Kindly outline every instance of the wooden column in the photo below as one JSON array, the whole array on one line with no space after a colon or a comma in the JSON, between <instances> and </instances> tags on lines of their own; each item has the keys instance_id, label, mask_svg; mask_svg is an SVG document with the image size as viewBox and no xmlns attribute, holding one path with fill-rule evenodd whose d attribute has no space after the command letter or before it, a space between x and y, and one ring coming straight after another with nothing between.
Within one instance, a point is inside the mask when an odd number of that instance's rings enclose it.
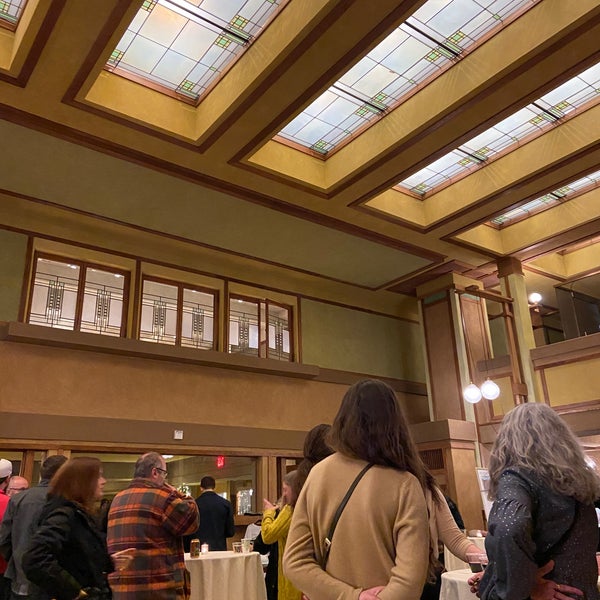
<instances>
[{"instance_id":1,"label":"wooden column","mask_svg":"<svg viewBox=\"0 0 600 600\"><path fill-rule=\"evenodd\" d=\"M477 442L477 433L474 423L454 420L444 420L413 425L411 429L424 462L435 477L440 488L457 503L467 529L480 529L484 528L483 507L476 471L476 461L475 446Z\"/></svg>"},{"instance_id":2,"label":"wooden column","mask_svg":"<svg viewBox=\"0 0 600 600\"><path fill-rule=\"evenodd\" d=\"M510 306L504 305L507 338L512 361L513 381L513 391L516 403L527 401L535 402L537 397L541 397L536 392L536 381L530 355L530 350L536 347L521 261L513 257L506 257L498 260L498 276L500 280L503 295L513 298Z\"/></svg>"},{"instance_id":3,"label":"wooden column","mask_svg":"<svg viewBox=\"0 0 600 600\"><path fill-rule=\"evenodd\" d=\"M472 286L478 289L482 286L476 281L456 274L450 273L417 289L424 337L427 369L427 381L431 420L453 419L475 421L473 406L463 401L462 390L475 378L476 374L474 366L480 357L473 354L473 340L482 339L481 328L485 328L483 303L479 297L472 297L473 306L463 307L457 291ZM477 335L468 335L469 330L478 327Z\"/></svg>"}]
</instances>

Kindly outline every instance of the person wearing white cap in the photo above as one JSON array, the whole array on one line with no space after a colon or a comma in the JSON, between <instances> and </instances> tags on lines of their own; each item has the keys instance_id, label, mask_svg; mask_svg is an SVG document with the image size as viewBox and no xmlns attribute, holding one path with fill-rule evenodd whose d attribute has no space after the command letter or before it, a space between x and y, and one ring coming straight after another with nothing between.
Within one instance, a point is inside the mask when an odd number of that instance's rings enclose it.
<instances>
[{"instance_id":1,"label":"person wearing white cap","mask_svg":"<svg viewBox=\"0 0 600 600\"><path fill-rule=\"evenodd\" d=\"M6 492L12 472L12 464L9 460L2 458L0 461L0 522L2 521L9 502L9 497ZM4 577L4 572L6 571L7 565L6 561L0 555L0 599L3 600L10 596L10 581Z\"/></svg>"}]
</instances>

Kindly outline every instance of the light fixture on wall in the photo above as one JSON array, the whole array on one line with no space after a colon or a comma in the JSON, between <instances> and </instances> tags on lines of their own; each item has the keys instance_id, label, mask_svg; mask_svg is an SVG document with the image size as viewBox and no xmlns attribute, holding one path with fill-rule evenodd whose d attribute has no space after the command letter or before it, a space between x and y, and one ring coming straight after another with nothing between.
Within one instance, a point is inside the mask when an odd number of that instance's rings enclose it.
<instances>
[{"instance_id":1,"label":"light fixture on wall","mask_svg":"<svg viewBox=\"0 0 600 600\"><path fill-rule=\"evenodd\" d=\"M542 296L539 292L534 292L530 294L528 298L530 305L539 305L542 300Z\"/></svg>"}]
</instances>

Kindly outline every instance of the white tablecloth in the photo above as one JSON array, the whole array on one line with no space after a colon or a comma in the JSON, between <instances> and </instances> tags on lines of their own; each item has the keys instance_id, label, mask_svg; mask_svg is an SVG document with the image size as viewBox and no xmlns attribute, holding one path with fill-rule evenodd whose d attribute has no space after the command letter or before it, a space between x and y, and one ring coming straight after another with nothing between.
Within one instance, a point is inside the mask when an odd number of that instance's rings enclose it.
<instances>
[{"instance_id":1,"label":"white tablecloth","mask_svg":"<svg viewBox=\"0 0 600 600\"><path fill-rule=\"evenodd\" d=\"M447 547L444 547L444 563L446 571L451 571L469 568L469 565L453 555L448 549ZM485 537L467 537L471 542L477 546L485 553Z\"/></svg>"},{"instance_id":2,"label":"white tablecloth","mask_svg":"<svg viewBox=\"0 0 600 600\"><path fill-rule=\"evenodd\" d=\"M254 552L245 554L226 551L215 551L203 554L198 558L190 558L189 553L185 553L185 563L191 577L191 600L233 600L237 599L250 600L266 600L266 591L259 553Z\"/></svg>"},{"instance_id":3,"label":"white tablecloth","mask_svg":"<svg viewBox=\"0 0 600 600\"><path fill-rule=\"evenodd\" d=\"M441 584L440 600L478 600L476 596L470 592L470 588L467 582L472 574L470 568L442 573ZM600 591L600 576L598 582L598 588Z\"/></svg>"}]
</instances>

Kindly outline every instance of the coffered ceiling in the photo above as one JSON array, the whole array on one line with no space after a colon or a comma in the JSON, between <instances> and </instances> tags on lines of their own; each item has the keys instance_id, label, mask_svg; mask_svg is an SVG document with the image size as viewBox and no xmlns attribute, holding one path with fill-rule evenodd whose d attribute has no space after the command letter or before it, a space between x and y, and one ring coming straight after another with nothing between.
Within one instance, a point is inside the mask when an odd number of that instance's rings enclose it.
<instances>
[{"instance_id":1,"label":"coffered ceiling","mask_svg":"<svg viewBox=\"0 0 600 600\"><path fill-rule=\"evenodd\" d=\"M198 95L187 98L114 68L114 52L125 45L141 9L163 11L176 2L28 0L16 29L0 29L0 136L3 148L0 179L3 202L39 203L159 233L305 273L370 289L406 293L435 274L452 269L493 283L496 258L511 255L523 259L536 287L543 276L554 282L569 280L600 269L600 189L597 184L600 159L600 1L508 0L289 0L248 39L236 59ZM389 107L381 90L369 98L365 87L345 85L370 56L377 56L382 91L400 76L377 50L416 24L423 28L430 63L446 51L444 68L434 69ZM371 110L363 125L343 134L340 144L325 146L314 140L305 147L290 133L313 118L331 86L354 98L357 120ZM468 47L460 48L461 31L476 29L469 21L441 40L432 19L446 10L465 11L467 6L500 22ZM552 193L553 202L541 201L510 222L504 214ZM191 19L193 26L215 2L194 0ZM245 27L238 14L215 36L236 36L227 29ZM504 138L493 148L489 138L492 127ZM403 62L402 45L398 45L393 60ZM171 28L179 36L187 21ZM168 38L155 28L156 39Z\"/></svg>"}]
</instances>

